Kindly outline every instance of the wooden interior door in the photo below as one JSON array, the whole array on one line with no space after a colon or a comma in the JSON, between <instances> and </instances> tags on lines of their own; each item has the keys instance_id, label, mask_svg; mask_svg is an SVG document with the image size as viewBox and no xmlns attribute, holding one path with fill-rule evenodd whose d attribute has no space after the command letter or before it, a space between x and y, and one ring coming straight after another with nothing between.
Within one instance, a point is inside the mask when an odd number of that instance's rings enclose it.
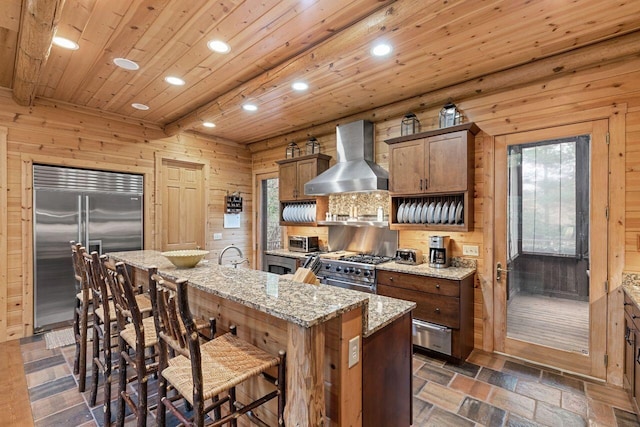
<instances>
[{"instance_id":1,"label":"wooden interior door","mask_svg":"<svg viewBox=\"0 0 640 427\"><path fill-rule=\"evenodd\" d=\"M161 246L164 251L187 249L205 248L205 233L204 176L203 171L204 165L173 160L163 159L162 164L161 202L162 218Z\"/></svg>"},{"instance_id":2,"label":"wooden interior door","mask_svg":"<svg viewBox=\"0 0 640 427\"><path fill-rule=\"evenodd\" d=\"M495 144L495 239L494 243L496 267L494 286L494 347L497 351L561 369L602 379L606 379L606 334L608 321L607 310L607 261L608 157L608 147L606 139L608 131L608 120L601 120L496 137ZM513 304L517 272L511 270L515 259L525 252L521 247L515 248L513 244L507 247L507 241L514 241L514 222L509 222L509 217L513 217L513 204L518 203L522 204L523 194L508 201L509 194L514 194L509 188L531 184L530 180L525 184L516 182L508 172L509 167L514 168L513 161L519 158L512 158L509 166L508 154L521 148L565 138L572 139L578 135L589 136L588 179L588 212L582 218L582 223L588 222L588 269L586 273L588 284L587 310L588 326L583 333L588 334L588 347L585 351L579 352L541 343L541 341L552 342L551 337L546 341L544 336L539 342L515 337L508 325L508 305ZM535 307L530 307L532 316L540 316ZM558 311L551 317L560 317L565 313ZM520 246L526 240L520 235ZM537 309L541 311L546 307L539 305ZM537 209L534 215L539 215Z\"/></svg>"}]
</instances>

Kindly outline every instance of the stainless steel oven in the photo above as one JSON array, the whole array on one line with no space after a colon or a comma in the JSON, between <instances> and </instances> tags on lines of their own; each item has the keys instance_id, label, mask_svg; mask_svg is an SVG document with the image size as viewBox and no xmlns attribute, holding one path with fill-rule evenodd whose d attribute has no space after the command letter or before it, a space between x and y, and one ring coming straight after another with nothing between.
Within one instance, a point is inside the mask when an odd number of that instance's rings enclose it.
<instances>
[{"instance_id":1,"label":"stainless steel oven","mask_svg":"<svg viewBox=\"0 0 640 427\"><path fill-rule=\"evenodd\" d=\"M265 257L264 271L282 275L285 274L294 274L298 266L298 260L293 258L276 255L267 254Z\"/></svg>"},{"instance_id":2,"label":"stainless steel oven","mask_svg":"<svg viewBox=\"0 0 640 427\"><path fill-rule=\"evenodd\" d=\"M370 293L376 293L376 265L391 260L390 257L360 254L356 255L343 257L337 260L326 259L322 259L322 266L319 274L321 283L334 286Z\"/></svg>"}]
</instances>

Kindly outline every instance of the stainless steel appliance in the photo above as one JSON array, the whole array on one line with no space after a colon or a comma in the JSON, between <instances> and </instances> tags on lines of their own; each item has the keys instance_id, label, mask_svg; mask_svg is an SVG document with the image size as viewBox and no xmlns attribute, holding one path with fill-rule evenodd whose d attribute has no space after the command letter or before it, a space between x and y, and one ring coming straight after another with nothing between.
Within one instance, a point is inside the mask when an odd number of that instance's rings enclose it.
<instances>
[{"instance_id":1,"label":"stainless steel appliance","mask_svg":"<svg viewBox=\"0 0 640 427\"><path fill-rule=\"evenodd\" d=\"M414 265L422 264L423 260L423 255L421 250L417 249L397 249L395 259L397 263L403 264Z\"/></svg>"},{"instance_id":2,"label":"stainless steel appliance","mask_svg":"<svg viewBox=\"0 0 640 427\"><path fill-rule=\"evenodd\" d=\"M348 251L352 254L333 259L322 258L322 267L318 275L321 283L375 294L377 281L375 265L392 260L397 248L398 232L387 229L374 227L329 226L328 243L331 250Z\"/></svg>"},{"instance_id":3,"label":"stainless steel appliance","mask_svg":"<svg viewBox=\"0 0 640 427\"><path fill-rule=\"evenodd\" d=\"M380 166L374 162L374 139L373 135L374 127L373 123L365 120L362 120L337 126L336 142L338 161L335 165L304 184L304 194L309 195L323 195L350 192L388 190L388 172Z\"/></svg>"},{"instance_id":4,"label":"stainless steel appliance","mask_svg":"<svg viewBox=\"0 0 640 427\"><path fill-rule=\"evenodd\" d=\"M290 251L307 253L311 252L315 252L319 251L319 242L317 236L289 236L288 240L289 242L289 249Z\"/></svg>"},{"instance_id":5,"label":"stainless steel appliance","mask_svg":"<svg viewBox=\"0 0 640 427\"><path fill-rule=\"evenodd\" d=\"M436 268L445 268L449 266L449 236L429 236L429 267Z\"/></svg>"},{"instance_id":6,"label":"stainless steel appliance","mask_svg":"<svg viewBox=\"0 0 640 427\"><path fill-rule=\"evenodd\" d=\"M359 255L345 256L337 260L327 259L321 259L322 266L318 275L321 283L324 284L371 293L376 293L376 265L392 260L391 257L363 254L357 254Z\"/></svg>"},{"instance_id":7,"label":"stainless steel appliance","mask_svg":"<svg viewBox=\"0 0 640 427\"><path fill-rule=\"evenodd\" d=\"M265 254L265 262L264 269L265 271L281 275L288 274L294 274L298 267L298 260L291 258L283 256L269 254Z\"/></svg>"},{"instance_id":8,"label":"stainless steel appliance","mask_svg":"<svg viewBox=\"0 0 640 427\"><path fill-rule=\"evenodd\" d=\"M443 326L427 322L417 319L413 319L413 344L428 349L442 353L447 355L451 355L452 331L450 328Z\"/></svg>"},{"instance_id":9,"label":"stainless steel appliance","mask_svg":"<svg viewBox=\"0 0 640 427\"><path fill-rule=\"evenodd\" d=\"M143 248L143 176L137 175L38 165L33 165L34 189L34 331L46 330L58 323L72 320L75 295L78 290L74 282L69 241L82 242L89 252L94 251L101 253L112 251L137 250Z\"/></svg>"}]
</instances>

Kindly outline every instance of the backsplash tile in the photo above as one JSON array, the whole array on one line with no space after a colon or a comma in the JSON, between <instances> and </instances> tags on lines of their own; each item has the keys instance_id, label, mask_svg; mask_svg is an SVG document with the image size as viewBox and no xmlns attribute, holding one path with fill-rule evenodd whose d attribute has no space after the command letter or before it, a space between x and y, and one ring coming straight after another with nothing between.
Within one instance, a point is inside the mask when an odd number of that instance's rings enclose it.
<instances>
[{"instance_id":1,"label":"backsplash tile","mask_svg":"<svg viewBox=\"0 0 640 427\"><path fill-rule=\"evenodd\" d=\"M353 207L357 207L358 217L375 217L377 214L377 208L382 206L384 213L385 220L389 215L390 196L388 191L373 191L371 192L345 193L329 195L329 211L333 214L340 216L349 216Z\"/></svg>"}]
</instances>

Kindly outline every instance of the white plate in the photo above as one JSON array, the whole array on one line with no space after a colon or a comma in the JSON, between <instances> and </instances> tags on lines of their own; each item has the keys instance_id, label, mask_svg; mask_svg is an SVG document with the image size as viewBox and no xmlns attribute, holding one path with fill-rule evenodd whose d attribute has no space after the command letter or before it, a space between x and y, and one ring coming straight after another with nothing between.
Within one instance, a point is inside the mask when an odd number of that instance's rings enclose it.
<instances>
[{"instance_id":1,"label":"white plate","mask_svg":"<svg viewBox=\"0 0 640 427\"><path fill-rule=\"evenodd\" d=\"M403 217L405 205L404 203L401 203L400 207L398 208L397 215L397 221L398 223L402 223L403 221Z\"/></svg>"},{"instance_id":2,"label":"white plate","mask_svg":"<svg viewBox=\"0 0 640 427\"><path fill-rule=\"evenodd\" d=\"M306 209L307 215L307 220L308 222L312 222L313 220L312 205L310 204L308 204Z\"/></svg>"},{"instance_id":3,"label":"white plate","mask_svg":"<svg viewBox=\"0 0 640 427\"><path fill-rule=\"evenodd\" d=\"M410 207L406 222L413 223L414 223L415 213L417 207L417 203L415 202L413 202Z\"/></svg>"},{"instance_id":4,"label":"white plate","mask_svg":"<svg viewBox=\"0 0 640 427\"><path fill-rule=\"evenodd\" d=\"M441 216L440 214L441 223L445 224L448 223L449 215L449 203L448 201L444 203L442 207Z\"/></svg>"},{"instance_id":5,"label":"white plate","mask_svg":"<svg viewBox=\"0 0 640 427\"><path fill-rule=\"evenodd\" d=\"M459 202L456 209L456 220L455 218L456 223L461 224L463 223L463 206L462 202Z\"/></svg>"},{"instance_id":6,"label":"white plate","mask_svg":"<svg viewBox=\"0 0 640 427\"><path fill-rule=\"evenodd\" d=\"M455 224L456 222L456 206L455 202L452 202L450 206L449 212L449 216L448 220L449 224Z\"/></svg>"},{"instance_id":7,"label":"white plate","mask_svg":"<svg viewBox=\"0 0 640 427\"><path fill-rule=\"evenodd\" d=\"M436 205L434 213L434 223L440 223L441 219L442 203L440 202L439 201Z\"/></svg>"},{"instance_id":8,"label":"white plate","mask_svg":"<svg viewBox=\"0 0 640 427\"><path fill-rule=\"evenodd\" d=\"M311 222L313 222L316 220L317 210L317 206L314 202L311 206Z\"/></svg>"},{"instance_id":9,"label":"white plate","mask_svg":"<svg viewBox=\"0 0 640 427\"><path fill-rule=\"evenodd\" d=\"M435 206L435 202L431 202L428 209L427 218L427 223L434 223L434 216Z\"/></svg>"},{"instance_id":10,"label":"white plate","mask_svg":"<svg viewBox=\"0 0 640 427\"><path fill-rule=\"evenodd\" d=\"M300 222L301 220L301 207L300 205L296 205L294 208L294 221L296 222Z\"/></svg>"},{"instance_id":11,"label":"white plate","mask_svg":"<svg viewBox=\"0 0 640 427\"><path fill-rule=\"evenodd\" d=\"M421 223L425 224L429 221L427 221L427 216L429 208L429 206L427 202L425 202L423 206L423 207L420 220Z\"/></svg>"},{"instance_id":12,"label":"white plate","mask_svg":"<svg viewBox=\"0 0 640 427\"><path fill-rule=\"evenodd\" d=\"M421 218L423 207L423 203L421 202L419 203L418 204L415 212L414 221L412 222L416 223L420 223L421 222Z\"/></svg>"},{"instance_id":13,"label":"white plate","mask_svg":"<svg viewBox=\"0 0 640 427\"><path fill-rule=\"evenodd\" d=\"M291 221L292 207L291 205L287 205L284 210L283 213L283 219L288 222Z\"/></svg>"}]
</instances>

